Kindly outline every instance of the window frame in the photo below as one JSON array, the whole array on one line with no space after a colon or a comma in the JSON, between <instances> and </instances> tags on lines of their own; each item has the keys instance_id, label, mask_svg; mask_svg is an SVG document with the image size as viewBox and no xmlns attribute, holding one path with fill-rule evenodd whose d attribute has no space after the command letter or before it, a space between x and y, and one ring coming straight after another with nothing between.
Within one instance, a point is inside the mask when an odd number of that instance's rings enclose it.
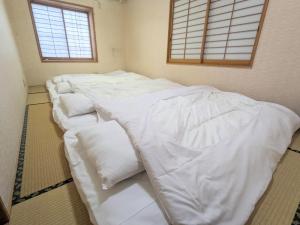
<instances>
[{"instance_id":1,"label":"window frame","mask_svg":"<svg viewBox=\"0 0 300 225\"><path fill-rule=\"evenodd\" d=\"M167 53L167 57L166 64L193 65L201 65L212 66L235 67L241 67L252 68L254 61L258 45L266 14L269 2L269 0L265 0L256 36L252 51L250 60L222 60L204 59L204 51L206 43L206 36L208 25L208 21L210 9L211 0L207 0L207 6L206 11L204 28L202 40L201 53L200 59L172 59L171 56L172 42L173 26L174 8L175 0L170 0L169 19L168 34Z\"/></svg>"},{"instance_id":2,"label":"window frame","mask_svg":"<svg viewBox=\"0 0 300 225\"><path fill-rule=\"evenodd\" d=\"M97 44L96 37L93 8L88 6L85 6L77 4L54 0L28 0L28 4L32 22L33 27L36 41L41 62L49 63L50 62L98 62ZM62 9L70 10L74 11L87 13L88 17L89 33L90 37L91 51L92 57L90 58L82 58L60 57L44 57L42 54L41 48L38 35L34 17L31 3L42 4L40 5L50 6Z\"/></svg>"}]
</instances>

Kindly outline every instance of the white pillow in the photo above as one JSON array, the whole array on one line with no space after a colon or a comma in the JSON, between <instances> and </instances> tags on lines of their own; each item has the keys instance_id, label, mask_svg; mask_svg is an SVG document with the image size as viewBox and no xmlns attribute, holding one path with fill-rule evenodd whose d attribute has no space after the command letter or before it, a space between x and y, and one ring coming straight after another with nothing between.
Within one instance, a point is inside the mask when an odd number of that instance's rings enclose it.
<instances>
[{"instance_id":1,"label":"white pillow","mask_svg":"<svg viewBox=\"0 0 300 225\"><path fill-rule=\"evenodd\" d=\"M61 83L57 83L55 88L58 94L60 94L71 93L72 91L71 85L67 82L59 82Z\"/></svg>"},{"instance_id":2,"label":"white pillow","mask_svg":"<svg viewBox=\"0 0 300 225\"><path fill-rule=\"evenodd\" d=\"M136 174L144 170L144 167L139 159L135 150L132 145L126 132L116 121L108 121L92 127L88 127L81 130L77 133L78 140L83 150L87 155L88 158L95 168L102 181L102 189L106 190L112 187L119 182Z\"/></svg>"},{"instance_id":3,"label":"white pillow","mask_svg":"<svg viewBox=\"0 0 300 225\"><path fill-rule=\"evenodd\" d=\"M91 100L87 97L82 94L76 93L74 94L64 94L60 96L60 104L63 110L66 114L69 117L86 114L94 112L95 110L94 106Z\"/></svg>"}]
</instances>

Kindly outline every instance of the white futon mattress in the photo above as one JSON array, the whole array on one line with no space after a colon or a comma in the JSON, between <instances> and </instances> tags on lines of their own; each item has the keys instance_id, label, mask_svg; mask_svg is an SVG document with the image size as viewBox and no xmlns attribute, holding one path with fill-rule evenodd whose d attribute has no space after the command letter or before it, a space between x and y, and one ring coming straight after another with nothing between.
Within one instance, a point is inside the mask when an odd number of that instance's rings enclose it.
<instances>
[{"instance_id":1,"label":"white futon mattress","mask_svg":"<svg viewBox=\"0 0 300 225\"><path fill-rule=\"evenodd\" d=\"M70 130L65 133L64 139L65 143L65 151L69 164L73 178L82 199L87 207L92 223L96 225L142 225L167 225L168 223L162 211L157 203L150 183L147 174L144 172L137 175L118 184L110 190L101 190L101 180L87 158L83 149L79 145L76 136L76 130Z\"/></svg>"}]
</instances>

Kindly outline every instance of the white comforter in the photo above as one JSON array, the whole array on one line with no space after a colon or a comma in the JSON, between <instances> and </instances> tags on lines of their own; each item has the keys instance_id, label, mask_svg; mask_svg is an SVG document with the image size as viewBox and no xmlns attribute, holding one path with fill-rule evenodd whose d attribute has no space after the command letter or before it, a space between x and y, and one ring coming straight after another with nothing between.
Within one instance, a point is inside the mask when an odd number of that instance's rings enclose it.
<instances>
[{"instance_id":1,"label":"white comforter","mask_svg":"<svg viewBox=\"0 0 300 225\"><path fill-rule=\"evenodd\" d=\"M93 83L84 82L70 81L72 88L75 93L79 93L83 94L88 97L92 100L101 98L113 99L131 97L141 95L147 93L159 91L166 89L173 88L181 87L181 85L170 81L165 79L145 79L141 77L137 76L124 76L116 78L104 80L104 79L91 82Z\"/></svg>"},{"instance_id":2,"label":"white comforter","mask_svg":"<svg viewBox=\"0 0 300 225\"><path fill-rule=\"evenodd\" d=\"M288 146L293 134L300 126L300 120L298 116L286 108L272 103L258 102L238 94L222 92L216 89L208 87L190 87L163 91L124 100L107 101L100 98L95 99L97 110L104 111L124 126L141 155L143 162L159 200L169 219L172 224L189 224L193 225L208 224L218 224L227 225L244 224L267 187L278 162Z\"/></svg>"}]
</instances>

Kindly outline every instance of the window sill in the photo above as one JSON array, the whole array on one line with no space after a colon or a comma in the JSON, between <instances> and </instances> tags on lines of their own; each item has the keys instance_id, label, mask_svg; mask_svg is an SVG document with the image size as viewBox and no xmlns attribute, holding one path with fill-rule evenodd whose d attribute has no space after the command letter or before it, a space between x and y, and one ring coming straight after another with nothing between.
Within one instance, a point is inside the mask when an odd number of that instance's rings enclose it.
<instances>
[{"instance_id":1,"label":"window sill","mask_svg":"<svg viewBox=\"0 0 300 225\"><path fill-rule=\"evenodd\" d=\"M97 58L89 59L84 59L80 58L76 59L62 58L42 58L41 61L43 63L97 63L98 61L98 59Z\"/></svg>"}]
</instances>

